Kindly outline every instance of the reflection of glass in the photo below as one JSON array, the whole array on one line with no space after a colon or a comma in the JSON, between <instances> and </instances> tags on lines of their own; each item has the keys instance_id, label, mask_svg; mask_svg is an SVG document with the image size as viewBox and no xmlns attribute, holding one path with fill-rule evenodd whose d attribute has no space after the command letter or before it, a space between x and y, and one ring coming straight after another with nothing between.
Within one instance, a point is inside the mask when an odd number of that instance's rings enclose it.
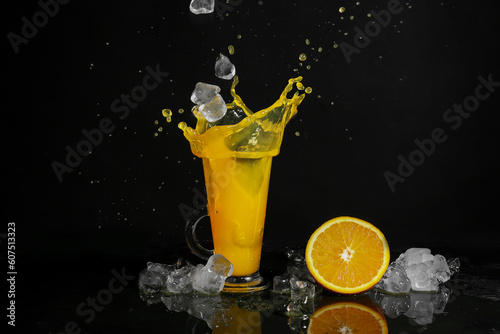
<instances>
[{"instance_id":1,"label":"reflection of glass","mask_svg":"<svg viewBox=\"0 0 500 334\"><path fill-rule=\"evenodd\" d=\"M227 119L238 113L246 115L243 119L237 119L236 123L224 118L214 123L208 122L196 107L192 110L197 119L196 129L189 128L184 122L179 124L190 144L193 154L203 159L203 166L208 199L207 207L211 222L215 253L224 255L233 265L233 275L226 280L225 292L245 292L260 291L269 286L258 273L259 269L272 158L279 153L285 127L288 122L297 112L297 107L305 96L297 93L291 98L287 98L287 94L295 84L303 89L301 78L291 79L278 100L272 106L255 113L251 112L235 92L235 87L238 81L236 76L231 91L234 101L227 105ZM195 254L206 257L206 250L200 248L193 234L198 221L190 221L186 227L188 244Z\"/></svg>"},{"instance_id":2,"label":"reflection of glass","mask_svg":"<svg viewBox=\"0 0 500 334\"><path fill-rule=\"evenodd\" d=\"M169 311L178 312L185 312L197 319L205 321L214 334L234 334L238 333L261 334L261 315L257 302L250 300L237 300L220 296L204 297L184 295L157 295L143 298L147 300L149 305L161 302L166 306ZM189 332L194 334L198 321L188 321L187 326L192 327Z\"/></svg>"},{"instance_id":3,"label":"reflection of glass","mask_svg":"<svg viewBox=\"0 0 500 334\"><path fill-rule=\"evenodd\" d=\"M390 294L374 290L369 293L373 299L383 310L386 315L391 318L395 318L402 314L403 314L420 325L426 325L433 322L434 314L439 314L443 313L451 292L447 287L441 286L437 292L411 292L408 294Z\"/></svg>"}]
</instances>

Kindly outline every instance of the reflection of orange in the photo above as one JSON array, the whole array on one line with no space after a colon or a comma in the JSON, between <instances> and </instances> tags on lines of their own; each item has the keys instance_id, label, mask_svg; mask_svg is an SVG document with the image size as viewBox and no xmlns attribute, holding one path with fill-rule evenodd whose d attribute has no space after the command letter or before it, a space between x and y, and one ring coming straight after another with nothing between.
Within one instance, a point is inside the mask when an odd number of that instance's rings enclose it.
<instances>
[{"instance_id":1,"label":"reflection of orange","mask_svg":"<svg viewBox=\"0 0 500 334\"><path fill-rule=\"evenodd\" d=\"M323 307L315 311L311 317L307 334L346 333L364 333L362 334L388 333L388 329L386 319L382 314L367 306L356 302L337 302Z\"/></svg>"},{"instance_id":2,"label":"reflection of orange","mask_svg":"<svg viewBox=\"0 0 500 334\"><path fill-rule=\"evenodd\" d=\"M383 234L372 224L357 218L343 216L335 218L323 224L311 235L306 248L306 262L309 270L315 279L325 287L335 292L351 294L366 291L375 285L381 278L388 267L390 258L389 247Z\"/></svg>"}]
</instances>

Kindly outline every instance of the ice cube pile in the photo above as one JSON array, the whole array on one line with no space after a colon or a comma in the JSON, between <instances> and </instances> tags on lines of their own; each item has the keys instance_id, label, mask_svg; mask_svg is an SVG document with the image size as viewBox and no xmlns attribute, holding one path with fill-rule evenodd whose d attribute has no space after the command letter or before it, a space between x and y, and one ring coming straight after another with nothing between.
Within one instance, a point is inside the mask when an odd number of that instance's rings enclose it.
<instances>
[{"instance_id":1,"label":"ice cube pile","mask_svg":"<svg viewBox=\"0 0 500 334\"><path fill-rule=\"evenodd\" d=\"M215 0L192 0L190 4L190 11L194 14L207 14L212 13L214 12L215 4Z\"/></svg>"},{"instance_id":2,"label":"ice cube pile","mask_svg":"<svg viewBox=\"0 0 500 334\"><path fill-rule=\"evenodd\" d=\"M146 268L140 274L138 283L141 292L147 295L155 294L159 292L170 294L198 294L213 295L217 294L223 289L226 278L232 274L233 270L232 264L223 255L217 254L213 254L209 259L205 265L199 264L195 266L187 261L179 261L175 264L168 265L149 262Z\"/></svg>"},{"instance_id":3,"label":"ice cube pile","mask_svg":"<svg viewBox=\"0 0 500 334\"><path fill-rule=\"evenodd\" d=\"M236 73L236 69L227 56L226 56L221 53L216 60L215 67L215 75L219 78L227 80L231 80L234 76Z\"/></svg>"},{"instance_id":4,"label":"ice cube pile","mask_svg":"<svg viewBox=\"0 0 500 334\"><path fill-rule=\"evenodd\" d=\"M460 264L458 258L447 261L443 255L432 255L430 249L426 248L409 248L406 252L401 254L395 261L391 263L383 277L375 287L393 293L408 293L412 290L417 291L438 291L439 285L449 280L453 273L458 271Z\"/></svg>"},{"instance_id":5,"label":"ice cube pile","mask_svg":"<svg viewBox=\"0 0 500 334\"><path fill-rule=\"evenodd\" d=\"M195 87L191 95L191 101L197 105L193 109L194 114L198 110L208 122L215 122L219 120L224 117L227 111L226 104L222 97L219 93L220 91L220 87L206 83L198 82Z\"/></svg>"}]
</instances>

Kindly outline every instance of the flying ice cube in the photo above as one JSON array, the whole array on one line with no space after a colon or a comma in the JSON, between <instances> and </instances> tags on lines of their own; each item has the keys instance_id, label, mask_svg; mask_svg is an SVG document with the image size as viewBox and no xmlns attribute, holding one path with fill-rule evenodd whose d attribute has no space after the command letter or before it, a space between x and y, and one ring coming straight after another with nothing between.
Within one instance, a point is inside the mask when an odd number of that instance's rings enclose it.
<instances>
[{"instance_id":1,"label":"flying ice cube","mask_svg":"<svg viewBox=\"0 0 500 334\"><path fill-rule=\"evenodd\" d=\"M198 82L195 87L191 95L191 101L196 104L200 105L211 102L214 98L220 91L220 87L213 85L201 82Z\"/></svg>"},{"instance_id":2,"label":"flying ice cube","mask_svg":"<svg viewBox=\"0 0 500 334\"><path fill-rule=\"evenodd\" d=\"M207 121L211 122L215 122L223 118L227 111L226 103L225 102L220 94L216 94L212 101L204 104L199 105L198 109L202 114Z\"/></svg>"},{"instance_id":3,"label":"flying ice cube","mask_svg":"<svg viewBox=\"0 0 500 334\"><path fill-rule=\"evenodd\" d=\"M220 53L217 59L216 58L215 69L215 75L219 78L227 80L231 80L234 76L236 74L236 70L234 65L231 62L228 57L227 57L221 53Z\"/></svg>"},{"instance_id":4,"label":"flying ice cube","mask_svg":"<svg viewBox=\"0 0 500 334\"><path fill-rule=\"evenodd\" d=\"M207 14L212 13L214 12L215 4L215 0L192 0L190 4L190 11L194 14Z\"/></svg>"},{"instance_id":5,"label":"flying ice cube","mask_svg":"<svg viewBox=\"0 0 500 334\"><path fill-rule=\"evenodd\" d=\"M386 272L375 288L379 289L393 293L407 293L411 290L412 286L410 279L408 277L404 268L398 264L393 262L389 266Z\"/></svg>"},{"instance_id":6,"label":"flying ice cube","mask_svg":"<svg viewBox=\"0 0 500 334\"><path fill-rule=\"evenodd\" d=\"M233 270L233 266L230 261L220 254L214 254L209 259L206 265L198 268L194 271L192 283L193 289L201 293L208 294L217 294L223 289L226 278L232 274Z\"/></svg>"},{"instance_id":7,"label":"flying ice cube","mask_svg":"<svg viewBox=\"0 0 500 334\"><path fill-rule=\"evenodd\" d=\"M195 87L194 91L192 92L191 99L192 102L197 104L198 106L194 108L193 113L199 110L205 119L210 122L215 122L223 118L227 111L226 104L222 97L219 93L220 91L220 87L200 82L198 82Z\"/></svg>"}]
</instances>

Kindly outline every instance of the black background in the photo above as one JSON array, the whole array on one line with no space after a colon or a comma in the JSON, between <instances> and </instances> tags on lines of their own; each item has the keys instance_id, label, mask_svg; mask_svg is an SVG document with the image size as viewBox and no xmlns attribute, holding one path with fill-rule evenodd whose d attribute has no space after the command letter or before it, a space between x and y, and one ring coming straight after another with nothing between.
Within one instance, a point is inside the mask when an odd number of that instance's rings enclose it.
<instances>
[{"instance_id":1,"label":"black background","mask_svg":"<svg viewBox=\"0 0 500 334\"><path fill-rule=\"evenodd\" d=\"M368 12L387 8L387 1L294 1L264 1L244 0L228 5L223 15L195 16L188 11L189 1L72 1L60 7L58 11L16 54L7 36L10 31L21 36L24 16L31 20L41 7L36 1L8 2L2 13L4 63L2 108L4 130L3 155L4 233L8 222L16 222L16 245L18 260L57 264L60 270L75 264L73 259L89 256L98 265L112 255L135 257L147 261L153 249L160 254L184 245L184 221L178 207L182 203L192 206L193 188L204 190L201 160L194 157L177 124L182 120L194 127L189 96L198 80L219 85L228 103L230 82L214 77L213 68L216 56L234 44L235 54L230 57L241 81L236 90L253 111L272 105L290 78L302 74L304 85L313 87L287 128L280 155L274 157L263 245L304 246L312 232L328 219L345 214L367 220L382 230L391 245L423 246L437 241L461 253L498 255L497 214L499 178L498 142L500 86L455 131L443 119L444 112L475 92L479 75L500 83L498 40L499 22L493 1L461 2L403 1L403 9L348 63L337 43L353 43L355 26L364 29ZM81 130L97 128L103 118L109 118L117 128L60 182L51 165L55 161L64 163L67 145L75 148L84 137ZM416 149L414 140L429 138L434 128L442 128L448 138L402 183L397 183L393 193L383 175L387 171L397 174L399 154L406 158ZM111 110L111 103L141 84L147 68L158 66L170 75L123 119ZM160 113L165 107L175 111L169 124ZM301 67L299 53L309 56Z\"/></svg>"}]
</instances>

